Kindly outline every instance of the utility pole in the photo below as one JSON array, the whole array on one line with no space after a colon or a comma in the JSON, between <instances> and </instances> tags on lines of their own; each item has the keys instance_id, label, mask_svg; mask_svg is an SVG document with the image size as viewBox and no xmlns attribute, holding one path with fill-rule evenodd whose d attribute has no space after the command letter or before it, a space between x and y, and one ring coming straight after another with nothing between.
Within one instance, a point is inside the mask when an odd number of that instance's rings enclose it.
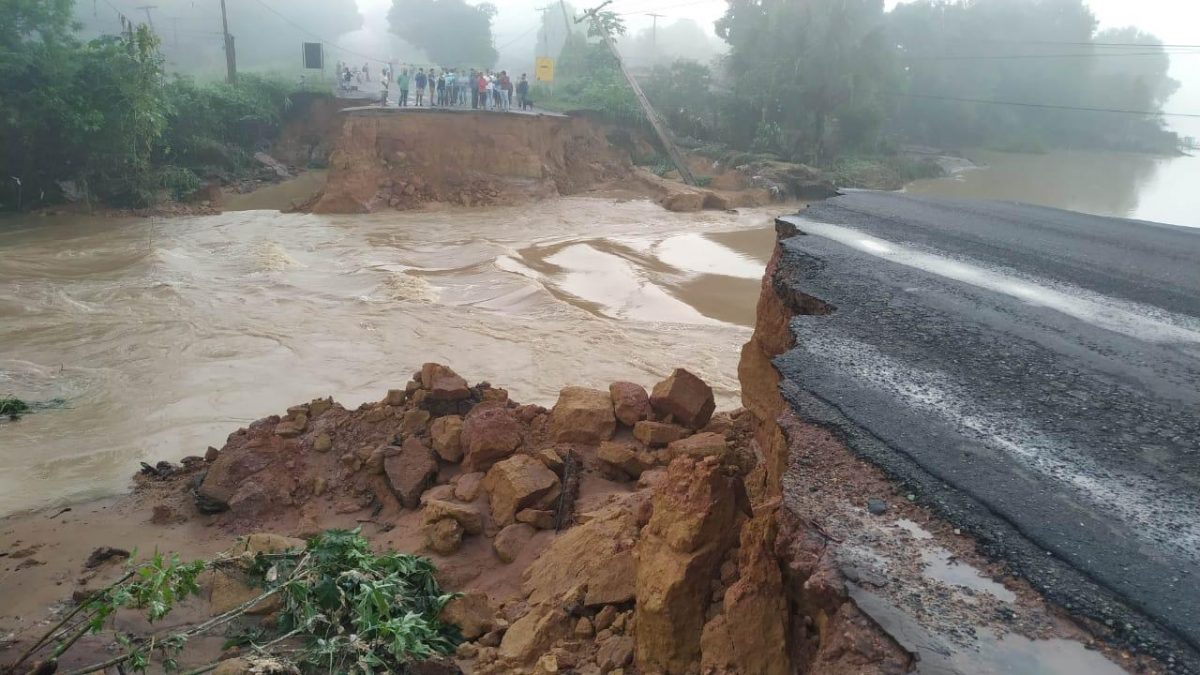
<instances>
[{"instance_id":1,"label":"utility pole","mask_svg":"<svg viewBox=\"0 0 1200 675\"><path fill-rule=\"evenodd\" d=\"M146 15L148 24L151 30L155 32L155 29L152 18L151 14L151 10L157 9L157 6L149 5L145 5L134 8L136 9L144 11Z\"/></svg>"},{"instance_id":2,"label":"utility pole","mask_svg":"<svg viewBox=\"0 0 1200 675\"><path fill-rule=\"evenodd\" d=\"M663 17L665 16L660 14L654 13L648 13L645 15L653 17L652 30L652 45L656 50L657 44L657 18Z\"/></svg>"},{"instance_id":3,"label":"utility pole","mask_svg":"<svg viewBox=\"0 0 1200 675\"><path fill-rule=\"evenodd\" d=\"M227 81L230 85L236 83L237 79L236 56L234 40L233 36L229 33L225 0L220 0L226 59L227 63Z\"/></svg>"},{"instance_id":4,"label":"utility pole","mask_svg":"<svg viewBox=\"0 0 1200 675\"><path fill-rule=\"evenodd\" d=\"M579 23L585 19L590 19L618 64L619 68L635 95L653 129L683 181L690 186L697 186L697 181L685 164L682 157L670 137L669 133L631 72L627 68L619 53L613 38L600 22L597 16L598 11L613 1L607 0L600 5L588 11L575 22Z\"/></svg>"},{"instance_id":5,"label":"utility pole","mask_svg":"<svg viewBox=\"0 0 1200 675\"><path fill-rule=\"evenodd\" d=\"M569 37L572 31L571 28L571 23L565 4L565 0L559 0L559 4L562 11L565 26L567 35Z\"/></svg>"}]
</instances>

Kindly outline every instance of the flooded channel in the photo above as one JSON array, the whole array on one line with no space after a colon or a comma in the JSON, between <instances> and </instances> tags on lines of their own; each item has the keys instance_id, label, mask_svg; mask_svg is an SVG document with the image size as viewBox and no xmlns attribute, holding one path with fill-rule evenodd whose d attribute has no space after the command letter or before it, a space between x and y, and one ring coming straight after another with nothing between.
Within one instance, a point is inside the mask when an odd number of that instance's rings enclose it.
<instances>
[{"instance_id":1,"label":"flooded channel","mask_svg":"<svg viewBox=\"0 0 1200 675\"><path fill-rule=\"evenodd\" d=\"M566 198L516 208L332 217L262 211L229 212L218 216L159 219L24 218L0 220L0 393L36 401L63 398L66 406L0 424L0 513L121 491L140 460L174 459L220 445L233 429L299 401L329 394L348 406L380 398L388 387L403 386L415 366L430 360L450 363L469 379L505 385L518 401L551 405L560 386L628 379L649 385L678 366L690 368L713 384L721 408L739 405L736 369L740 347L750 335L761 274L774 242L771 219L787 207L725 213L673 214L648 201Z\"/></svg>"}]
</instances>

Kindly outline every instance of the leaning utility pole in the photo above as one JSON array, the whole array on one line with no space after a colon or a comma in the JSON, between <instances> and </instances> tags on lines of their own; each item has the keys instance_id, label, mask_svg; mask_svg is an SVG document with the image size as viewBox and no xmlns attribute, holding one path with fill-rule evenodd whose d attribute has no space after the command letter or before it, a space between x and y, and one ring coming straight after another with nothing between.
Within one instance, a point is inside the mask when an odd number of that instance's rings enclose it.
<instances>
[{"instance_id":1,"label":"leaning utility pole","mask_svg":"<svg viewBox=\"0 0 1200 675\"><path fill-rule=\"evenodd\" d=\"M229 34L225 0L220 0L226 59L227 63L227 81L230 85L236 83L237 79L236 56L234 40L233 36Z\"/></svg>"},{"instance_id":2,"label":"leaning utility pole","mask_svg":"<svg viewBox=\"0 0 1200 675\"><path fill-rule=\"evenodd\" d=\"M155 31L155 27L152 19L151 10L157 9L157 6L151 5L145 5L134 8L144 11L147 18L147 21L151 31Z\"/></svg>"},{"instance_id":3,"label":"leaning utility pole","mask_svg":"<svg viewBox=\"0 0 1200 675\"><path fill-rule=\"evenodd\" d=\"M646 13L647 16L653 17L652 30L652 45L656 50L657 46L657 19L665 16L660 14L654 13Z\"/></svg>"},{"instance_id":4,"label":"leaning utility pole","mask_svg":"<svg viewBox=\"0 0 1200 675\"><path fill-rule=\"evenodd\" d=\"M576 20L576 24L589 17L597 31L602 37L635 95L653 129L683 181L688 185L697 186L697 181L686 165L671 139L667 130L638 83L625 65L611 36L597 17L597 12L613 1L607 0L600 5L584 13L582 17Z\"/></svg>"}]
</instances>

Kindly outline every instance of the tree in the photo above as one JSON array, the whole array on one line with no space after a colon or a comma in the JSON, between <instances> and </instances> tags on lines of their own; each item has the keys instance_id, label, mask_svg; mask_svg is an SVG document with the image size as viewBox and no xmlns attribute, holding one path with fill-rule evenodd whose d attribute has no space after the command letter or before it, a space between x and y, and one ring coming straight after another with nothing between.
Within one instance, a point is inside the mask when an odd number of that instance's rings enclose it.
<instances>
[{"instance_id":1,"label":"tree","mask_svg":"<svg viewBox=\"0 0 1200 675\"><path fill-rule=\"evenodd\" d=\"M462 0L394 0L388 19L393 33L424 51L432 62L445 66L471 66L489 68L495 64L498 54L493 44L492 21L497 11L494 5L487 3L472 6Z\"/></svg>"}]
</instances>

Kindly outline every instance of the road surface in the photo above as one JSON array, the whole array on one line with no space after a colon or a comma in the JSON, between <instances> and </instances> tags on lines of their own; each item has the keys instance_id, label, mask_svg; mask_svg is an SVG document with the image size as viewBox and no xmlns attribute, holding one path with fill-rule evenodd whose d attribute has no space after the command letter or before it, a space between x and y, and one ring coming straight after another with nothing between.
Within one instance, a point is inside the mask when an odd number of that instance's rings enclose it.
<instances>
[{"instance_id":1,"label":"road surface","mask_svg":"<svg viewBox=\"0 0 1200 675\"><path fill-rule=\"evenodd\" d=\"M942 200L860 191L814 205L801 215L782 219L804 233L786 240L778 280L835 307L834 312L792 320L798 346L777 358L786 397L802 417L835 426L850 446L905 484L910 492L977 537L986 553L1009 560L1013 569L1061 605L1112 627L1116 641L1170 659L1182 670L1198 669L1200 646L1200 229L1097 217L1011 203Z\"/></svg>"}]
</instances>

